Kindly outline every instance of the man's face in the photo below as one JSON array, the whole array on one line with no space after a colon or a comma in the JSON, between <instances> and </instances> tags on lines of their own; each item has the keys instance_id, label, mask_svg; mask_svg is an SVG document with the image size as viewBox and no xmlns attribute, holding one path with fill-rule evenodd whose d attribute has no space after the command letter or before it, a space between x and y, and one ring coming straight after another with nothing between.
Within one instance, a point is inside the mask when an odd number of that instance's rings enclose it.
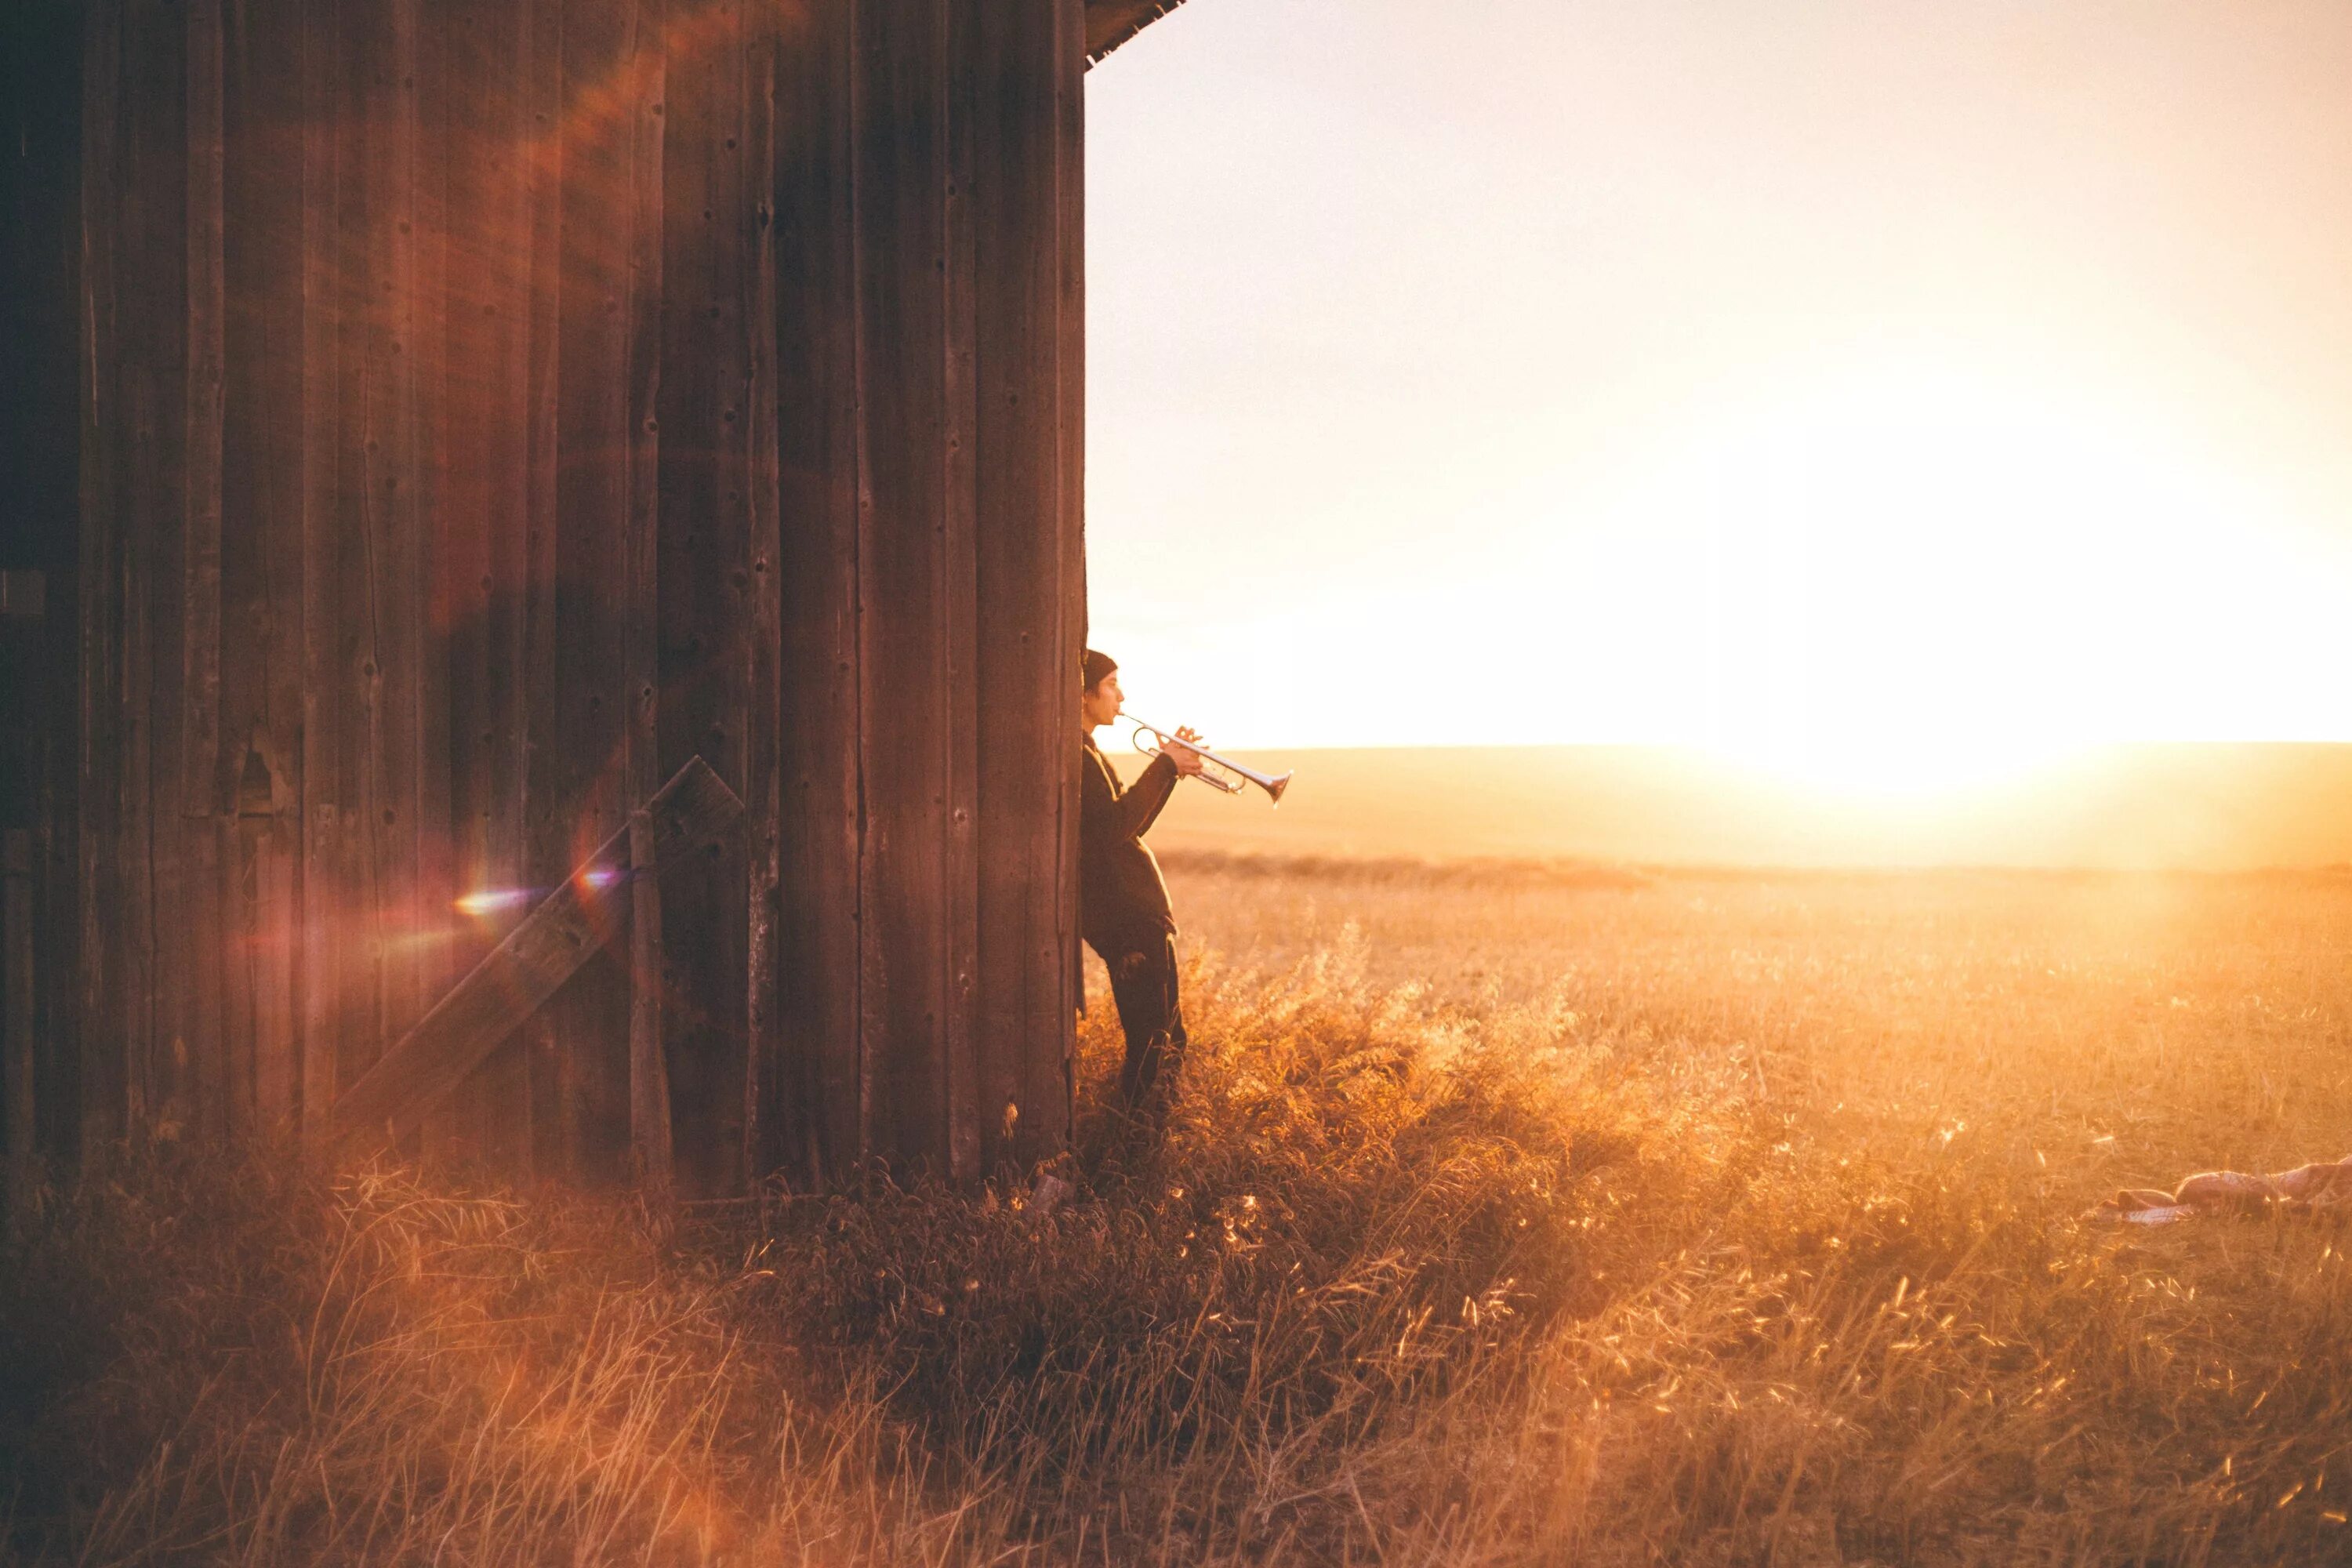
<instances>
[{"instance_id":1,"label":"man's face","mask_svg":"<svg viewBox=\"0 0 2352 1568\"><path fill-rule=\"evenodd\" d=\"M1094 687L1082 692L1083 722L1089 729L1109 724L1120 714L1124 700L1116 671L1107 675Z\"/></svg>"}]
</instances>

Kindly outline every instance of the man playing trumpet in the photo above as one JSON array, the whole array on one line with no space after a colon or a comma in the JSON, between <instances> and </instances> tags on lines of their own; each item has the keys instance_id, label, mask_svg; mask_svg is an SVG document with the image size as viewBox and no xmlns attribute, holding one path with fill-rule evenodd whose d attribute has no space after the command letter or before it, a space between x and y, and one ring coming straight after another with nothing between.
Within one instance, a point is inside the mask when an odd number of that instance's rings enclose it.
<instances>
[{"instance_id":1,"label":"man playing trumpet","mask_svg":"<svg viewBox=\"0 0 2352 1568\"><path fill-rule=\"evenodd\" d=\"M1080 835L1081 933L1106 963L1127 1045L1120 1090L1127 1109L1159 1120L1187 1044L1179 999L1172 908L1156 858L1141 841L1181 777L1200 774L1202 753L1183 746L1164 747L1130 787L1124 787L1094 740L1092 731L1118 718L1124 700L1112 658L1087 648L1082 668L1083 768ZM1181 728L1174 738L1188 742L1200 739L1191 728Z\"/></svg>"}]
</instances>

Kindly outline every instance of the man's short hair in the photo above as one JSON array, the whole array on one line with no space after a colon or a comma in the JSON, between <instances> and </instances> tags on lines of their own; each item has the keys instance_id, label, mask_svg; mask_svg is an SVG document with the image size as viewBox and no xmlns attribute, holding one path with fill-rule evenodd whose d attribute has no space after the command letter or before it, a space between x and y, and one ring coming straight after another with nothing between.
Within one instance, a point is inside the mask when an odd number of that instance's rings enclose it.
<instances>
[{"instance_id":1,"label":"man's short hair","mask_svg":"<svg viewBox=\"0 0 2352 1568\"><path fill-rule=\"evenodd\" d=\"M1102 680L1117 670L1117 662L1097 650L1088 648L1084 651L1082 660L1083 683L1086 689L1091 690L1098 687Z\"/></svg>"}]
</instances>

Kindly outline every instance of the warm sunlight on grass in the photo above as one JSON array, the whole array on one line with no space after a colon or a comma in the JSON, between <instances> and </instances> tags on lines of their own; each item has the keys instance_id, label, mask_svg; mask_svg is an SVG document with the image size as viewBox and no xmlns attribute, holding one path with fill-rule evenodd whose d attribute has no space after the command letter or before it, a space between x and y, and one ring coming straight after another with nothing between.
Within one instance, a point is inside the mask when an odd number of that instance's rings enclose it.
<instances>
[{"instance_id":1,"label":"warm sunlight on grass","mask_svg":"<svg viewBox=\"0 0 2352 1568\"><path fill-rule=\"evenodd\" d=\"M1082 1035L1080 1130L1068 1198L1043 1213L1025 1176L967 1195L927 1188L702 1212L670 1238L626 1204L500 1196L388 1169L328 1178L163 1150L125 1158L47 1210L0 1276L0 1503L19 1557L88 1563L1651 1563L2337 1561L2352 1545L2340 1436L2352 1414L2352 1275L2337 1224L2284 1215L2127 1233L2078 1217L2104 1193L2217 1164L2269 1169L2352 1145L2352 883L2341 876L1647 875L1560 864L1417 865L1177 858L1196 1052L1165 1152L1123 1155L1097 1100L1118 1047L1101 996Z\"/></svg>"}]
</instances>

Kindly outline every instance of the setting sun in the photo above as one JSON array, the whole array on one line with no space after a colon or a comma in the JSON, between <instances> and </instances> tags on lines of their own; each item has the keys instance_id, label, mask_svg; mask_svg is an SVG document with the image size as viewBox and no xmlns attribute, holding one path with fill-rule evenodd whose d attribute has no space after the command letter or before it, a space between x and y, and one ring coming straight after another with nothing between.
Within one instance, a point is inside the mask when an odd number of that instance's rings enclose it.
<instances>
[{"instance_id":1,"label":"setting sun","mask_svg":"<svg viewBox=\"0 0 2352 1568\"><path fill-rule=\"evenodd\" d=\"M1926 362L1885 360L1821 377L1765 406L1708 425L1639 505L1657 539L1686 549L1712 595L1716 697L1702 731L1705 744L1828 788L1913 795L2009 781L2096 742L2160 737L2295 737L2341 705L2328 645L2338 640L2334 574L2315 539L2298 540L2278 500L2164 426L2156 410Z\"/></svg>"}]
</instances>

